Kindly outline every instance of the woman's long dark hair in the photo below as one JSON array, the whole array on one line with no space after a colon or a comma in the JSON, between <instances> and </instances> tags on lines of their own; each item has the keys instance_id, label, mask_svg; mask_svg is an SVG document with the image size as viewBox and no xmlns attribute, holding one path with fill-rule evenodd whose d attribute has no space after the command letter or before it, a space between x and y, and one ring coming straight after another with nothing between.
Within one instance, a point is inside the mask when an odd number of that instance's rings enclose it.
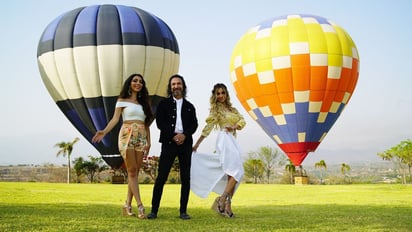
<instances>
[{"instance_id":1,"label":"woman's long dark hair","mask_svg":"<svg viewBox=\"0 0 412 232\"><path fill-rule=\"evenodd\" d=\"M142 80L143 81L143 85L141 90L137 95L137 96L136 100L141 104L146 117L145 119L145 123L148 127L150 125L154 118L153 112L152 112L151 108L151 104L149 94L147 89L145 80L141 74L132 74L125 81L119 96L119 98L127 98L131 96L131 92L129 91L131 86L132 81L135 76L139 76Z\"/></svg>"}]
</instances>

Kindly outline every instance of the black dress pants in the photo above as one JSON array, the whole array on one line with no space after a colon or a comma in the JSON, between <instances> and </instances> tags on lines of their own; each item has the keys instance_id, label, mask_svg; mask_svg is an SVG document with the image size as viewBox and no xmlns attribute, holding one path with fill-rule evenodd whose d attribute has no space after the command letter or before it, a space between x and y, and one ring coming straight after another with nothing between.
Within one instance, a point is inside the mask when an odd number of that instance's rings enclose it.
<instances>
[{"instance_id":1,"label":"black dress pants","mask_svg":"<svg viewBox=\"0 0 412 232\"><path fill-rule=\"evenodd\" d=\"M164 186L167 180L172 166L177 155L179 161L180 173L181 184L180 203L180 213L186 213L190 190L190 172L191 162L192 148L192 144L186 142L179 146L172 142L165 142L167 143L162 143L161 152L159 160L158 173L153 190L152 201L152 207L151 212L158 214L157 213L159 208Z\"/></svg>"}]
</instances>

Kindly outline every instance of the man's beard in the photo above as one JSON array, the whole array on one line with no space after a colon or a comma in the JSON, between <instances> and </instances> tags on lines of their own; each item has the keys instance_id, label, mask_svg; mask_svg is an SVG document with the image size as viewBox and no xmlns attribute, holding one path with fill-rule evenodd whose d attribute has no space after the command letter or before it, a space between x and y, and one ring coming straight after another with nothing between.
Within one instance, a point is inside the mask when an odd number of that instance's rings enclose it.
<instances>
[{"instance_id":1,"label":"man's beard","mask_svg":"<svg viewBox=\"0 0 412 232\"><path fill-rule=\"evenodd\" d=\"M173 96L176 97L182 97L182 90L180 89L174 89L172 92Z\"/></svg>"}]
</instances>

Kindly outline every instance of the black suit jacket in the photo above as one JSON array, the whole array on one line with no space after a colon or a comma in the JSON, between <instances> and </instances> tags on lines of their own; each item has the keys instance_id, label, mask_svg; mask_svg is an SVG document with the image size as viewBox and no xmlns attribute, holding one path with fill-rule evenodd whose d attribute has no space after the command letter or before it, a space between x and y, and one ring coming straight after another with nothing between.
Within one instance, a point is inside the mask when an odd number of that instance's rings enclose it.
<instances>
[{"instance_id":1,"label":"black suit jacket","mask_svg":"<svg viewBox=\"0 0 412 232\"><path fill-rule=\"evenodd\" d=\"M160 132L159 142L163 143L167 143L172 142L172 139L175 134L175 130L177 114L176 102L173 97L169 97L160 101L157 107L156 114L156 123L158 128ZM193 141L192 135L196 132L198 125L195 108L190 102L183 98L181 113L181 117L183 126L183 133L186 137L185 144L190 144L192 147Z\"/></svg>"}]
</instances>

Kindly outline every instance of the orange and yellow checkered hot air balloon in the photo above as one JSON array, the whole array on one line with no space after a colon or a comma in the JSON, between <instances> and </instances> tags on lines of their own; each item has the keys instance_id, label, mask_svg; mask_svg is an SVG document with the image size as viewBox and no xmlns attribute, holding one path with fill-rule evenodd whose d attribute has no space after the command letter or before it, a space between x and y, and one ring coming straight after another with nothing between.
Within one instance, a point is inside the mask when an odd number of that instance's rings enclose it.
<instances>
[{"instance_id":1,"label":"orange and yellow checkered hot air balloon","mask_svg":"<svg viewBox=\"0 0 412 232\"><path fill-rule=\"evenodd\" d=\"M231 81L236 91L237 97L245 109L250 115L279 146L287 155L294 165L299 167L309 152L315 151L337 119L349 101L355 88L359 74L359 55L355 44L349 35L344 29L327 19L312 15L300 14L283 16L267 20L249 29L238 42L233 51L230 64Z\"/></svg>"}]
</instances>

